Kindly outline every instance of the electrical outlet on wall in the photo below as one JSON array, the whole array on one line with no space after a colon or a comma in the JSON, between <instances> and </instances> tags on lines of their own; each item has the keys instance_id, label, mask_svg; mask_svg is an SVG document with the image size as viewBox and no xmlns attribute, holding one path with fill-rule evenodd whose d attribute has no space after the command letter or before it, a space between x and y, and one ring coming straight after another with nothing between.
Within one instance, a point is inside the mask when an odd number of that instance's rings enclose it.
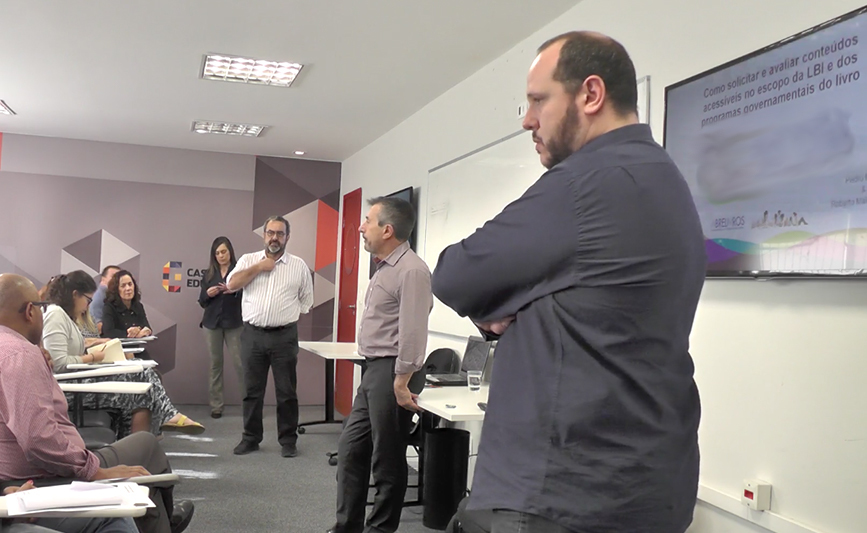
<instances>
[{"instance_id":1,"label":"electrical outlet on wall","mask_svg":"<svg viewBox=\"0 0 867 533\"><path fill-rule=\"evenodd\" d=\"M527 112L528 108L528 103L524 102L524 103L519 104L517 108L517 118L521 119L524 118Z\"/></svg>"}]
</instances>

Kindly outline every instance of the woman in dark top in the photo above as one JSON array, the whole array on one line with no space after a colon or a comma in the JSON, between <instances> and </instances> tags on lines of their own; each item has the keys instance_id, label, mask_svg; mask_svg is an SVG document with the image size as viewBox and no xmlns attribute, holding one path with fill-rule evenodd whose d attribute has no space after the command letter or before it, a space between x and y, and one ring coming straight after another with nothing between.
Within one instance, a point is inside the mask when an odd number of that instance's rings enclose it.
<instances>
[{"instance_id":1,"label":"woman in dark top","mask_svg":"<svg viewBox=\"0 0 867 533\"><path fill-rule=\"evenodd\" d=\"M130 271L120 270L110 281L106 291L102 335L107 338L135 338L146 337L153 334L152 333L141 299L137 283ZM136 355L142 359L152 359L146 350Z\"/></svg>"},{"instance_id":2,"label":"woman in dark top","mask_svg":"<svg viewBox=\"0 0 867 533\"><path fill-rule=\"evenodd\" d=\"M227 237L221 236L213 241L210 254L210 266L204 277L201 287L199 303L205 309L201 324L211 357L209 393L212 418L221 418L223 409L223 344L225 343L233 363L244 395L244 378L240 355L240 341L242 326L241 303L241 291L233 292L229 291L226 284L226 278L235 266L236 260L232 245Z\"/></svg>"}]
</instances>

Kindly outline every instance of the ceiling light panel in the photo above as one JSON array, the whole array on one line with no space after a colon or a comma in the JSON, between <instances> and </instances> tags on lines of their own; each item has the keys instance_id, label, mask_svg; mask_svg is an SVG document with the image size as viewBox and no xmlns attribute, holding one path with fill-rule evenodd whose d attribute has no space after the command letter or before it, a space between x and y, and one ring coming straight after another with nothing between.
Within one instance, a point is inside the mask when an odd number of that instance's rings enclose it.
<instances>
[{"instance_id":1,"label":"ceiling light panel","mask_svg":"<svg viewBox=\"0 0 867 533\"><path fill-rule=\"evenodd\" d=\"M2 100L0 100L0 114L11 115L15 115L16 113Z\"/></svg>"},{"instance_id":2,"label":"ceiling light panel","mask_svg":"<svg viewBox=\"0 0 867 533\"><path fill-rule=\"evenodd\" d=\"M263 60L218 54L206 54L201 76L205 79L267 85L282 87L290 87L304 65L298 63Z\"/></svg>"},{"instance_id":3,"label":"ceiling light panel","mask_svg":"<svg viewBox=\"0 0 867 533\"><path fill-rule=\"evenodd\" d=\"M215 134L257 137L269 126L211 121L197 120L193 121L191 131L202 134Z\"/></svg>"}]
</instances>

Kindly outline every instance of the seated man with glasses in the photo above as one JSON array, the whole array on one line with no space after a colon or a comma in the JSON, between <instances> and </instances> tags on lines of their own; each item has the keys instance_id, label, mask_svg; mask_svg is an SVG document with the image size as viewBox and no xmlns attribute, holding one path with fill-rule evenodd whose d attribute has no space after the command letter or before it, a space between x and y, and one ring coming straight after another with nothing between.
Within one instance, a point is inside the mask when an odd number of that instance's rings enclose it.
<instances>
[{"instance_id":1,"label":"seated man with glasses","mask_svg":"<svg viewBox=\"0 0 867 533\"><path fill-rule=\"evenodd\" d=\"M15 274L0 274L0 481L34 479L56 477L92 480L131 477L172 472L167 458L153 434L140 432L94 452L87 450L82 438L69 419L67 402L38 346L43 334L43 302L39 300L36 288L28 279ZM185 528L193 514L192 502L184 502L174 506L171 486L153 487L149 494L156 506L135 521L141 531L157 533L177 533Z\"/></svg>"}]
</instances>

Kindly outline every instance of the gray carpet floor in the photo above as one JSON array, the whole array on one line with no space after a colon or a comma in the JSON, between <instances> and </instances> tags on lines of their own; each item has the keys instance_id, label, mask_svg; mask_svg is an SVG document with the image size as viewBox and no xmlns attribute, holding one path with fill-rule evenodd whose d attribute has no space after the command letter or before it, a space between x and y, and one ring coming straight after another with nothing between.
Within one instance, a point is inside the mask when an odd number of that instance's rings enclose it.
<instances>
[{"instance_id":1,"label":"gray carpet floor","mask_svg":"<svg viewBox=\"0 0 867 533\"><path fill-rule=\"evenodd\" d=\"M234 456L232 450L240 440L242 428L240 407L227 407L221 420L210 419L207 406L179 406L181 412L204 424L208 431L194 438L166 432L162 444L170 459L173 470L179 474L182 481L175 491L175 499L189 499L195 501L196 513L188 531L193 533L280 532L323 533L334 524L336 493L336 467L328 465L326 452L336 451L340 425L311 426L298 440L299 455L294 458L282 458L276 438L275 408L265 408L265 438L259 451L243 456ZM421 507L406 507L403 512L400 531L406 533L427 533L435 531L422 526ZM301 407L300 421L321 419L323 407ZM415 489L409 489L406 499L415 499ZM416 481L413 475L409 483Z\"/></svg>"}]
</instances>

